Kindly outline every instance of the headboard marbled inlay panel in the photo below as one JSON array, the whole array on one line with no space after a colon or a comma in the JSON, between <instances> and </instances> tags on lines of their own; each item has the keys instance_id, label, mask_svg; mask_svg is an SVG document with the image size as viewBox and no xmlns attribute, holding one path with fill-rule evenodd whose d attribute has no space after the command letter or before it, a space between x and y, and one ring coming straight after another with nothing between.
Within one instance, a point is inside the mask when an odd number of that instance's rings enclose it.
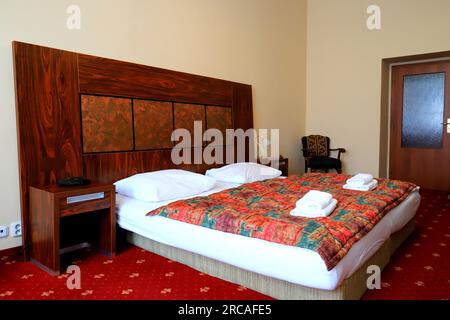
<instances>
[{"instance_id":1,"label":"headboard marbled inlay panel","mask_svg":"<svg viewBox=\"0 0 450 320\"><path fill-rule=\"evenodd\" d=\"M174 128L179 129L181 128L186 129L190 132L192 145L195 147L200 147L206 143L202 142L201 144L194 142L194 121L202 121L202 133L205 129L205 105L188 104L174 103Z\"/></svg>"},{"instance_id":2,"label":"headboard marbled inlay panel","mask_svg":"<svg viewBox=\"0 0 450 320\"><path fill-rule=\"evenodd\" d=\"M171 140L171 136L173 129L173 110L171 102L164 102L144 100L133 100L134 122L135 144L135 150L144 150L159 149L172 148L173 144Z\"/></svg>"},{"instance_id":3,"label":"headboard marbled inlay panel","mask_svg":"<svg viewBox=\"0 0 450 320\"><path fill-rule=\"evenodd\" d=\"M233 129L232 108L228 107L214 106L206 106L206 121L207 129L217 129L221 131L223 136L225 140L226 134L226 129Z\"/></svg>"},{"instance_id":4,"label":"headboard marbled inlay panel","mask_svg":"<svg viewBox=\"0 0 450 320\"><path fill-rule=\"evenodd\" d=\"M88 153L104 152L125 151L133 150L133 129L132 120L131 99L107 97L103 96L81 95L82 126L83 152Z\"/></svg>"}]
</instances>

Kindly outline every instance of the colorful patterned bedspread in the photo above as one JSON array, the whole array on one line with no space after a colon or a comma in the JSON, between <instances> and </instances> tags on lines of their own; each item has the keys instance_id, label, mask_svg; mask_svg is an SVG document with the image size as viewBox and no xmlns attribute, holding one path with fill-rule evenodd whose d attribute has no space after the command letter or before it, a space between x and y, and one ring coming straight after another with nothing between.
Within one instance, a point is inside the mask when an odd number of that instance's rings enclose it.
<instances>
[{"instance_id":1,"label":"colorful patterned bedspread","mask_svg":"<svg viewBox=\"0 0 450 320\"><path fill-rule=\"evenodd\" d=\"M226 232L316 251L321 256L329 270L336 266L354 244L370 231L383 217L391 209L399 204L417 186L411 183L385 179L378 179L379 185L374 191L365 192L346 190L342 188L349 176L333 174L311 173L302 177L294 176L284 179L272 179L260 182L250 183L207 196L177 201L152 211L147 215L158 215L188 223ZM311 219L291 216L289 213L295 206L296 201L309 191L314 189L331 193L338 202L338 206L329 217Z\"/></svg>"}]
</instances>

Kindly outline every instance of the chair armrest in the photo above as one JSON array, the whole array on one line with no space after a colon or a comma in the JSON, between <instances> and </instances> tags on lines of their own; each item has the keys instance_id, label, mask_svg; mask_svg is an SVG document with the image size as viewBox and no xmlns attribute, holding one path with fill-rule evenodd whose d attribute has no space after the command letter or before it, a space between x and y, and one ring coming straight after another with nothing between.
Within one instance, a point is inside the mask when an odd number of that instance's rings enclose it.
<instances>
[{"instance_id":1,"label":"chair armrest","mask_svg":"<svg viewBox=\"0 0 450 320\"><path fill-rule=\"evenodd\" d=\"M346 151L346 149L344 148L337 148L335 149L330 149L330 151L338 151L338 155L337 159L341 160L340 159L341 153L345 153Z\"/></svg>"},{"instance_id":2,"label":"chair armrest","mask_svg":"<svg viewBox=\"0 0 450 320\"><path fill-rule=\"evenodd\" d=\"M330 149L330 151L340 151L341 153L345 153L346 151L346 149L344 148L337 148L335 149Z\"/></svg>"},{"instance_id":3,"label":"chair armrest","mask_svg":"<svg viewBox=\"0 0 450 320\"><path fill-rule=\"evenodd\" d=\"M301 149L302 154L305 159L308 157L304 155L308 153L307 152L308 149L301 148L300 151Z\"/></svg>"}]
</instances>

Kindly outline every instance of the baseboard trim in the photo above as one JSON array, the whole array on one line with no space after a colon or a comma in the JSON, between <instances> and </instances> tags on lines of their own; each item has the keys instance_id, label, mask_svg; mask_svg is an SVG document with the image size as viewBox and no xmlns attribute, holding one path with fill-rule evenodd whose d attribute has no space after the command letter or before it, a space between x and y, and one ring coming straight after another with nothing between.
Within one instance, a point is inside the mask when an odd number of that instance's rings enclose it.
<instances>
[{"instance_id":1,"label":"baseboard trim","mask_svg":"<svg viewBox=\"0 0 450 320\"><path fill-rule=\"evenodd\" d=\"M19 258L23 258L23 253L22 246L18 246L16 247L0 250L0 258L4 256L16 256Z\"/></svg>"}]
</instances>

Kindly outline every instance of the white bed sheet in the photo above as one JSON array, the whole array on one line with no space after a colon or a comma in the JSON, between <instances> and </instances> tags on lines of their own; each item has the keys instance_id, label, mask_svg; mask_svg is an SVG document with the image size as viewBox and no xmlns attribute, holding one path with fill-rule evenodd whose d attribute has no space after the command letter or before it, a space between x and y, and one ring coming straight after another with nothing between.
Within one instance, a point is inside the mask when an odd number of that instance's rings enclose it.
<instances>
[{"instance_id":1,"label":"white bed sheet","mask_svg":"<svg viewBox=\"0 0 450 320\"><path fill-rule=\"evenodd\" d=\"M347 254L332 270L328 271L324 262L318 253L307 249L279 244L257 239L219 231L158 216L146 216L147 212L174 201L155 203L145 202L117 194L116 201L118 220L120 227L161 243L179 248L230 264L260 274L301 285L326 290L334 290L372 256L392 234L401 229L415 214L420 202L420 193L416 189L398 206L390 211L368 234L352 246ZM201 195L208 195L229 188L239 186L237 184L217 183L213 189Z\"/></svg>"}]
</instances>

